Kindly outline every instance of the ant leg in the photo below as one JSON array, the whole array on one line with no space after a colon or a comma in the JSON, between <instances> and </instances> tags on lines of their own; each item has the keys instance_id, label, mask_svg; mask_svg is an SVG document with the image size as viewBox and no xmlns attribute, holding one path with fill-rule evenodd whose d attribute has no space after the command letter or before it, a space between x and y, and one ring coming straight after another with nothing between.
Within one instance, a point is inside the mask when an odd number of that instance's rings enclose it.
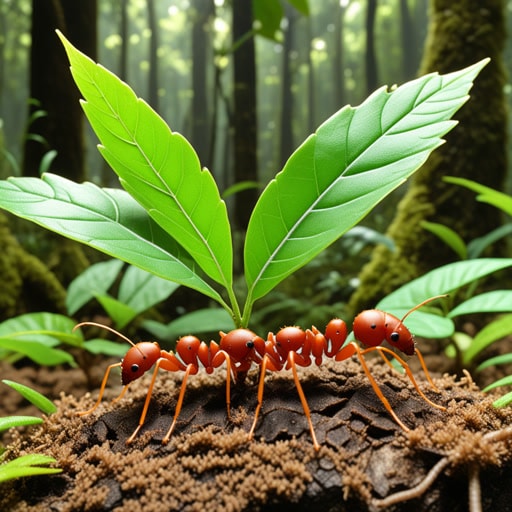
<instances>
[{"instance_id":1,"label":"ant leg","mask_svg":"<svg viewBox=\"0 0 512 512\"><path fill-rule=\"evenodd\" d=\"M182 382L178 399L173 420L173 421L166 434L162 440L162 444L166 445L169 441L175 426L182 407L184 395L186 390L186 385L188 377L190 374L192 369L195 368L193 364L188 364Z\"/></svg>"},{"instance_id":2,"label":"ant leg","mask_svg":"<svg viewBox=\"0 0 512 512\"><path fill-rule=\"evenodd\" d=\"M404 431L408 432L411 430L401 421L393 410L387 399L382 392L374 378L371 373L368 367L364 358L364 355L369 349L362 350L354 344L356 348L356 353L364 371L374 391L377 395L388 412L393 418L395 421ZM371 347L372 350L378 347Z\"/></svg>"},{"instance_id":3,"label":"ant leg","mask_svg":"<svg viewBox=\"0 0 512 512\"><path fill-rule=\"evenodd\" d=\"M160 367L160 363L163 359L159 359L156 363L155 366L150 384L148 390L142 412L139 420L139 424L131 436L127 439L126 444L131 444L144 424L145 419L148 409L150 403L151 397L159 367Z\"/></svg>"},{"instance_id":4,"label":"ant leg","mask_svg":"<svg viewBox=\"0 0 512 512\"><path fill-rule=\"evenodd\" d=\"M123 388L121 392L116 398L111 401L114 403L115 403L122 399L122 398L125 394L129 386L129 384L126 384Z\"/></svg>"},{"instance_id":5,"label":"ant leg","mask_svg":"<svg viewBox=\"0 0 512 512\"><path fill-rule=\"evenodd\" d=\"M405 360L389 349L385 347L379 346L367 348L361 352L364 354L373 350L377 350L380 352L385 352L391 354L400 364L404 369L413 385L422 398L428 403L432 406L441 410L446 410L446 408L433 402L429 399L426 396L421 390L418 385L408 365Z\"/></svg>"},{"instance_id":6,"label":"ant leg","mask_svg":"<svg viewBox=\"0 0 512 512\"><path fill-rule=\"evenodd\" d=\"M294 356L295 352L290 352L288 356L288 361L292 371L296 387L309 425L314 447L317 452L320 448L320 445L317 440L314 428L312 423L309 405L308 404L298 377Z\"/></svg>"},{"instance_id":7,"label":"ant leg","mask_svg":"<svg viewBox=\"0 0 512 512\"><path fill-rule=\"evenodd\" d=\"M122 363L116 363L111 365L106 369L99 392L99 396L96 402L93 407L88 410L81 412L76 413L80 416L84 416L94 411L98 407L101 402L108 379L110 371L115 367L120 367ZM125 390L124 388L118 399L124 394Z\"/></svg>"},{"instance_id":8,"label":"ant leg","mask_svg":"<svg viewBox=\"0 0 512 512\"><path fill-rule=\"evenodd\" d=\"M260 377L258 387L258 392L257 396L258 402L255 412L253 423L250 430L248 434L250 440L252 440L256 426L260 410L262 406L264 386L264 382L266 369L268 360L268 358L265 354L261 362L261 366Z\"/></svg>"},{"instance_id":9,"label":"ant leg","mask_svg":"<svg viewBox=\"0 0 512 512\"><path fill-rule=\"evenodd\" d=\"M427 368L423 357L420 351L416 347L416 353L420 362L422 368L427 379L431 386L436 392L440 392L439 388L434 384L433 380L432 380Z\"/></svg>"}]
</instances>

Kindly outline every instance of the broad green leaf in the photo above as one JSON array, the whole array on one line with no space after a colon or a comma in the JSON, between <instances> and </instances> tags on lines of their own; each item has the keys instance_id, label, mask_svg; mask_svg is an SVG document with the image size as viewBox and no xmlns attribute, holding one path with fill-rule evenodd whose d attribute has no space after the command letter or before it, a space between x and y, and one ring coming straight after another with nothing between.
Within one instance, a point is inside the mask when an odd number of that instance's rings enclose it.
<instances>
[{"instance_id":1,"label":"broad green leaf","mask_svg":"<svg viewBox=\"0 0 512 512\"><path fill-rule=\"evenodd\" d=\"M122 329L137 316L137 312L130 306L106 294L107 295L97 295L96 298L101 305L114 322L117 329Z\"/></svg>"},{"instance_id":2,"label":"broad green leaf","mask_svg":"<svg viewBox=\"0 0 512 512\"><path fill-rule=\"evenodd\" d=\"M15 390L23 396L24 398L37 407L44 413L49 415L56 412L57 408L53 402L40 393L33 389L25 385L5 379L1 381Z\"/></svg>"},{"instance_id":3,"label":"broad green leaf","mask_svg":"<svg viewBox=\"0 0 512 512\"><path fill-rule=\"evenodd\" d=\"M0 464L0 482L22 477L49 474L56 474L62 472L62 469L56 468L40 467L57 462L54 458L39 454L28 454L13 460L6 463Z\"/></svg>"},{"instance_id":4,"label":"broad green leaf","mask_svg":"<svg viewBox=\"0 0 512 512\"><path fill-rule=\"evenodd\" d=\"M459 257L461 259L467 259L467 248L464 241L457 232L445 225L438 223L423 221L421 223L422 227L436 236L452 249Z\"/></svg>"},{"instance_id":5,"label":"broad green leaf","mask_svg":"<svg viewBox=\"0 0 512 512\"><path fill-rule=\"evenodd\" d=\"M442 179L447 182L458 185L463 186L478 193L477 200L487 203L500 209L512 217L512 196L506 194L468 179L456 177L451 177L447 176Z\"/></svg>"},{"instance_id":6,"label":"broad green leaf","mask_svg":"<svg viewBox=\"0 0 512 512\"><path fill-rule=\"evenodd\" d=\"M68 363L72 366L76 366L74 359L70 354L62 350L49 347L43 344L33 341L28 341L18 338L8 338L2 337L0 340L0 347L9 351L24 355L40 365L54 366L60 364Z\"/></svg>"},{"instance_id":7,"label":"broad green leaf","mask_svg":"<svg viewBox=\"0 0 512 512\"><path fill-rule=\"evenodd\" d=\"M8 429L21 426L25 426L38 424L42 424L43 422L42 418L30 416L10 416L8 417L4 417L0 418L0 431L8 430Z\"/></svg>"},{"instance_id":8,"label":"broad green leaf","mask_svg":"<svg viewBox=\"0 0 512 512\"><path fill-rule=\"evenodd\" d=\"M126 271L121 281L119 289L118 300L129 306L138 314L167 299L179 286L178 284L159 277L144 271L131 265Z\"/></svg>"},{"instance_id":9,"label":"broad green leaf","mask_svg":"<svg viewBox=\"0 0 512 512\"><path fill-rule=\"evenodd\" d=\"M460 304L449 312L448 317L453 318L457 316L478 313L485 313L508 312L512 312L512 291L508 290L495 290L474 296ZM512 324L511 326L511 333L512 331Z\"/></svg>"},{"instance_id":10,"label":"broad green leaf","mask_svg":"<svg viewBox=\"0 0 512 512\"><path fill-rule=\"evenodd\" d=\"M0 323L0 340L5 339L15 339L17 338L27 340L36 339L40 335L53 338L59 341L76 346L81 346L83 340L77 335L72 332L75 323L74 320L66 316L52 313L40 312L35 313L28 313L12 318Z\"/></svg>"},{"instance_id":11,"label":"broad green leaf","mask_svg":"<svg viewBox=\"0 0 512 512\"><path fill-rule=\"evenodd\" d=\"M218 308L207 308L191 312L180 317L166 325L155 321L149 320L143 322L142 327L162 341L167 341L174 342L180 336L188 334L193 334L197 335L204 332L228 331L234 328L234 322L226 310Z\"/></svg>"},{"instance_id":12,"label":"broad green leaf","mask_svg":"<svg viewBox=\"0 0 512 512\"><path fill-rule=\"evenodd\" d=\"M151 219L145 210L128 194L121 190L100 188L90 183L78 184L56 175L46 174L42 179L34 178L12 178L0 182L0 207L18 216L32 221L44 227L67 237L84 243L107 254L137 266L160 277L174 281L194 289L222 303L222 299L218 293L200 277L194 263L183 249Z\"/></svg>"},{"instance_id":13,"label":"broad green leaf","mask_svg":"<svg viewBox=\"0 0 512 512\"><path fill-rule=\"evenodd\" d=\"M407 311L428 298L439 295L448 294L457 290L461 287L496 271L512 266L512 259L488 258L455 262L433 270L401 287L384 298L376 306L377 308L393 314L401 318ZM454 331L454 326L451 319L440 316L427 315L422 309L411 314L405 323L416 335L424 337L435 338L450 337ZM437 304L443 306L443 299L439 299Z\"/></svg>"},{"instance_id":14,"label":"broad green leaf","mask_svg":"<svg viewBox=\"0 0 512 512\"><path fill-rule=\"evenodd\" d=\"M468 364L475 359L476 356L486 348L496 341L505 337L512 333L512 314L502 316L488 324L476 334L471 345L463 354L463 363Z\"/></svg>"},{"instance_id":15,"label":"broad green leaf","mask_svg":"<svg viewBox=\"0 0 512 512\"><path fill-rule=\"evenodd\" d=\"M246 276L249 292L246 310L251 308L252 302L266 294L286 277L305 264L363 218L375 205L401 184L423 164L431 152L443 142L441 137L457 124L449 119L468 99L467 94L475 77L488 61L486 59L466 69L446 75L431 74L405 84L391 92L384 88L379 89L357 108L345 107L329 119L294 152L283 169L262 193L250 219L244 251Z\"/></svg>"},{"instance_id":16,"label":"broad green leaf","mask_svg":"<svg viewBox=\"0 0 512 512\"><path fill-rule=\"evenodd\" d=\"M129 86L103 67L95 63L75 48L59 33L70 61L72 74L85 100L81 104L100 142L100 152L120 178L121 184L148 212L151 217L168 233L183 246L207 275L227 288L232 285L232 245L230 227L225 203L221 199L216 183L208 170L201 168L198 156L190 144L182 135L172 132L160 116L131 90Z\"/></svg>"},{"instance_id":17,"label":"broad green leaf","mask_svg":"<svg viewBox=\"0 0 512 512\"><path fill-rule=\"evenodd\" d=\"M122 268L123 262L119 260L114 259L97 263L92 265L73 280L68 287L67 292L66 302L68 313L73 315L83 306L98 294L104 294L111 287Z\"/></svg>"},{"instance_id":18,"label":"broad green leaf","mask_svg":"<svg viewBox=\"0 0 512 512\"><path fill-rule=\"evenodd\" d=\"M472 282L495 272L512 266L512 258L482 258L480 259L470 260L451 263L435 269L420 277L409 282L382 299L377 305L379 309L390 312L398 310L409 310L427 298L443 294L448 294Z\"/></svg>"},{"instance_id":19,"label":"broad green leaf","mask_svg":"<svg viewBox=\"0 0 512 512\"><path fill-rule=\"evenodd\" d=\"M115 342L103 339L98 338L96 339L89 340L84 343L83 348L89 352L95 354L102 354L117 357L123 357L126 353L129 348L123 343Z\"/></svg>"}]
</instances>

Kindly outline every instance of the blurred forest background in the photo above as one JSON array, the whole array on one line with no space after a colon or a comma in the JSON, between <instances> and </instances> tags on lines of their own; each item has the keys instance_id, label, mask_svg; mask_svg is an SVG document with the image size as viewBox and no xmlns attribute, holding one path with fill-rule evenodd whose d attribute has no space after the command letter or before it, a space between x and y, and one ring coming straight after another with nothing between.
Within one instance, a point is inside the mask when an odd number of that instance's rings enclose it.
<instances>
[{"instance_id":1,"label":"blurred forest background","mask_svg":"<svg viewBox=\"0 0 512 512\"><path fill-rule=\"evenodd\" d=\"M54 32L57 27L82 51L121 77L167 121L172 130L184 134L196 148L202 163L212 171L222 191L226 191L232 222L242 234L259 190L280 170L295 148L328 117L346 104L357 105L379 86L400 84L422 73L436 70L446 73L491 55L492 87L480 95L479 111L499 110L498 128L487 124L488 133L503 135L497 142L499 149L485 143L498 162L492 172L479 166L483 176L495 175L487 184L510 190L511 174L506 163L510 145L504 138L507 131L506 104L510 102L510 86L504 70L512 68L511 41L504 38L512 25L512 3L501 0L252 0L84 0L0 0L0 179L15 175L37 176L48 170L78 181L89 180L104 186L116 186L116 175L101 161L94 136L81 115L78 92L71 79L65 54ZM295 311L288 315L289 321L301 317L307 324L312 300L318 308L333 310L339 302L345 304L360 281L358 273L378 242L392 252L394 241L384 234L394 218L399 200L406 190L402 187L364 222L376 232L356 232L341 240L330 254L311 264L306 271L293 276L277 291L288 298ZM64 286L88 263L73 255L74 269L63 272L63 258L46 258L47 245L33 227L13 227L9 228L30 252L41 258ZM441 255L438 261L404 274L404 280L450 258ZM445 44L439 32L442 17L452 23L442 28L452 39ZM373 302L386 292L382 290L365 298ZM453 217L464 217L459 206L450 210ZM469 156L475 162L488 161L487 155ZM474 217L474 208L468 205L466 218ZM13 312L3 305L2 318ZM496 222L486 220L488 230ZM474 205L474 194L467 197Z\"/></svg>"}]
</instances>

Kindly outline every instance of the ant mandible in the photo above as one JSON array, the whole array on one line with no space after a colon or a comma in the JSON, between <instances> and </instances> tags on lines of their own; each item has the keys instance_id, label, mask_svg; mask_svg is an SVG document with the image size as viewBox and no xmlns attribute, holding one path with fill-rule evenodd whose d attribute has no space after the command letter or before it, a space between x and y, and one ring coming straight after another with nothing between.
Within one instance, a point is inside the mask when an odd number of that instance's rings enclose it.
<instances>
[{"instance_id":1,"label":"ant mandible","mask_svg":"<svg viewBox=\"0 0 512 512\"><path fill-rule=\"evenodd\" d=\"M208 345L194 336L190 335L182 337L177 341L175 353L162 350L157 342L149 342L145 341L134 344L131 340L110 327L94 322L83 322L76 325L74 329L87 325L103 328L115 334L132 345L121 362L112 364L107 368L102 381L97 401L89 410L77 413L81 416L92 413L101 403L110 372L114 367L121 367L123 389L114 402L122 399L131 382L141 377L154 366L153 373L137 428L127 440L127 444L132 443L145 421L158 371L160 369L173 372L180 371L185 372L181 385L173 421L162 441L163 444L167 444L172 434L182 407L188 376L198 373L201 364L207 373L211 373L225 362L227 367L226 382L226 397L227 417L230 418L230 379L232 373L235 381L243 379L254 361L259 364L265 352L265 341L248 329L235 329L226 334L220 331L220 345L213 341Z\"/></svg>"},{"instance_id":2,"label":"ant mandible","mask_svg":"<svg viewBox=\"0 0 512 512\"><path fill-rule=\"evenodd\" d=\"M364 358L367 353L377 350L386 363L391 365L385 354L395 358L404 369L416 390L425 401L437 409L446 410L443 406L437 404L428 399L419 387L406 361L389 348L381 346L384 341L409 356L417 354L428 381L434 390L438 391L429 374L420 351L416 348L412 334L403 322L412 312L430 302L446 296L440 295L425 300L408 311L401 319L391 314L376 309L363 311L354 320L353 328L354 338L366 348L361 348L354 340L344 346L348 334L345 322L340 319L334 319L329 322L324 335L314 327L305 331L295 326L286 327L274 334L269 332L266 344L266 352L261 362L260 378L258 388L258 401L252 426L248 437L253 437L263 400L264 380L266 370L279 371L284 368L292 370L294 380L309 426L315 450L319 450L320 446L317 440L311 417L310 410L297 374L297 366L309 366L314 359L316 365L321 365L324 356L339 361L346 360L356 354L373 389L390 415L404 431L409 431L408 427L399 419L373 377Z\"/></svg>"}]
</instances>

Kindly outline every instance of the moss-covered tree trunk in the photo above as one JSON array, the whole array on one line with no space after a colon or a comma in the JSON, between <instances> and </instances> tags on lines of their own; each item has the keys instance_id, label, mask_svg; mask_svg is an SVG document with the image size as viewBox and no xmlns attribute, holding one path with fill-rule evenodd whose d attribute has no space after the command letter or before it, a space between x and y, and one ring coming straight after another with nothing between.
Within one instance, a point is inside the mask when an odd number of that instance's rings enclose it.
<instances>
[{"instance_id":1,"label":"moss-covered tree trunk","mask_svg":"<svg viewBox=\"0 0 512 512\"><path fill-rule=\"evenodd\" d=\"M25 312L36 311L65 312L65 291L53 273L36 257L27 253L18 243L9 230L6 217L0 213L0 245L2 249L0 253L0 275L2 279L2 286L0 290L0 321Z\"/></svg>"},{"instance_id":2,"label":"moss-covered tree trunk","mask_svg":"<svg viewBox=\"0 0 512 512\"><path fill-rule=\"evenodd\" d=\"M496 209L476 202L473 193L443 182L442 178L448 175L468 178L494 188L501 188L506 171L506 112L503 91L505 77L502 56L505 39L505 13L503 0L471 1L431 0L430 11L431 18L421 74L436 71L444 74L467 66L485 57L491 57L491 61L479 77L471 91L471 98L456 116L460 123L446 138L446 144L436 150L424 166L415 176L401 203L387 233L397 244L394 252L382 246L376 249L370 262L361 273L361 285L351 299L351 306L355 311L373 305L381 298L404 283L434 268L456 259L455 254L434 236L425 231L420 224L424 220L446 224L456 231L467 241L483 235L500 224L500 214Z\"/></svg>"}]
</instances>

